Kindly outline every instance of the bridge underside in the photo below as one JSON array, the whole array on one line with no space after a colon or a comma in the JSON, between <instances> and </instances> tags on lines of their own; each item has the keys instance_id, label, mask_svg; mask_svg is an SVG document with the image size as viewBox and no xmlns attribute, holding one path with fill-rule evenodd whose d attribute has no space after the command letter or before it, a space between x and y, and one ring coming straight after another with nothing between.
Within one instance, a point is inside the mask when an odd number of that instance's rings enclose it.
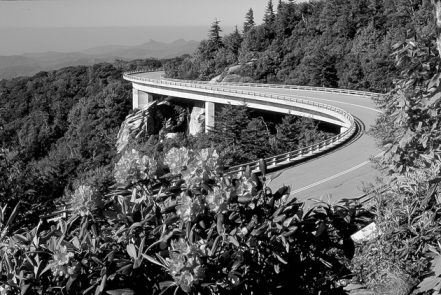
<instances>
[{"instance_id":1,"label":"bridge underside","mask_svg":"<svg viewBox=\"0 0 441 295\"><path fill-rule=\"evenodd\" d=\"M245 103L250 108L286 114L292 114L298 116L308 117L318 121L322 121L336 125L340 127L340 133L344 132L349 127L346 122L319 108L314 109L313 107L305 108L300 105L295 103L289 104L281 104L270 100L264 100L257 98L243 98L236 96L232 96L220 95L216 93L202 93L194 91L184 90L176 91L176 89L166 87L166 86L157 87L150 85L144 85L133 82L133 108L143 109L154 99L152 94L176 97L177 95L181 98L203 102L205 106L205 131L214 126L215 118L215 104L225 104L240 105Z\"/></svg>"}]
</instances>

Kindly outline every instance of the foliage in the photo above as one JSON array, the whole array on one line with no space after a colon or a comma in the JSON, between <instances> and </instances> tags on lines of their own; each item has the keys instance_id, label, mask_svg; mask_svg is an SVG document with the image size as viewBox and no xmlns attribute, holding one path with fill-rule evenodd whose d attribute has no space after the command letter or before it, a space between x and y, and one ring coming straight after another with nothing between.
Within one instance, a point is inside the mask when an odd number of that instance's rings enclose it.
<instances>
[{"instance_id":1,"label":"foliage","mask_svg":"<svg viewBox=\"0 0 441 295\"><path fill-rule=\"evenodd\" d=\"M0 202L14 206L20 199L23 207L20 226L35 225L38 221L38 217L53 209L55 200L59 198L65 190L74 190L75 182L80 179L92 182L101 190L108 185L110 166L116 153L114 146L119 126L131 108L130 100L131 92L130 84L122 79L122 72L148 67L156 68L161 65L161 61L154 59L129 61L117 61L113 64L104 63L87 67L83 66L71 67L49 72L42 72L32 77L23 77L0 81L0 148L6 152L0 162L0 169L7 174L1 180Z\"/></svg>"},{"instance_id":2,"label":"foliage","mask_svg":"<svg viewBox=\"0 0 441 295\"><path fill-rule=\"evenodd\" d=\"M277 153L284 153L308 146L320 141L325 140L328 134L319 131L317 126L312 119L303 117L297 117L293 115L287 115L283 118L281 123L276 126L277 132L275 136L275 142L276 146L275 148Z\"/></svg>"},{"instance_id":3,"label":"foliage","mask_svg":"<svg viewBox=\"0 0 441 295\"><path fill-rule=\"evenodd\" d=\"M441 274L441 255L439 251L441 248L440 244L438 244L438 248L430 247L428 256L431 260L430 268L431 272L430 276L426 277L418 286L417 293L422 293L422 294L433 291L433 295L439 293L441 280L440 276Z\"/></svg>"},{"instance_id":4,"label":"foliage","mask_svg":"<svg viewBox=\"0 0 441 295\"><path fill-rule=\"evenodd\" d=\"M385 154L375 161L379 167L386 175L381 182L385 189L376 193L372 204L376 211L377 223L383 234L378 240L366 245L362 245L356 258L361 280L372 286L388 286L395 280L401 281L401 294L405 294L421 281L417 292L425 292L437 287L438 275L433 275L429 266L434 249L438 248L441 220L439 219L440 199L439 179L441 164L439 150L439 108L440 96L439 70L440 59L432 38L415 37L396 44L394 55L400 72L400 76L391 92L378 101L384 112L378 119L371 132L383 148Z\"/></svg>"},{"instance_id":5,"label":"foliage","mask_svg":"<svg viewBox=\"0 0 441 295\"><path fill-rule=\"evenodd\" d=\"M264 24L268 25L272 25L274 22L276 17L274 11L272 0L269 0L266 8L264 14L263 20Z\"/></svg>"},{"instance_id":6,"label":"foliage","mask_svg":"<svg viewBox=\"0 0 441 295\"><path fill-rule=\"evenodd\" d=\"M209 32L208 37L209 37L208 41L210 45L212 51L215 51L219 49L223 46L221 39L220 32L221 34L222 30L219 25L220 21L216 19L212 24L210 29Z\"/></svg>"},{"instance_id":7,"label":"foliage","mask_svg":"<svg viewBox=\"0 0 441 295\"><path fill-rule=\"evenodd\" d=\"M360 244L355 255L353 271L357 274L357 282L365 284L381 293L387 291L391 292L395 289L401 289L401 293L396 290L395 294L407 294L418 282L419 278L427 272L428 260L426 256L428 250L436 246L439 240L441 220L439 214L441 204L438 190L440 161L436 161L431 168L411 172L392 178L384 178L382 182L384 189L374 192L371 211L376 215L375 221L382 233L380 237L372 241Z\"/></svg>"},{"instance_id":8,"label":"foliage","mask_svg":"<svg viewBox=\"0 0 441 295\"><path fill-rule=\"evenodd\" d=\"M243 31L244 33L248 32L251 28L255 26L254 17L253 9L251 7L247 13L246 13L245 17L245 21L243 25Z\"/></svg>"},{"instance_id":9,"label":"foliage","mask_svg":"<svg viewBox=\"0 0 441 295\"><path fill-rule=\"evenodd\" d=\"M435 47L431 40L424 40L418 41L410 39L396 45L395 54L398 66L402 68L401 77L393 91L383 98L379 103L384 112L378 119L373 134L383 146L387 147L383 162L389 165L388 170L395 172L403 172L424 167L431 164L433 159L439 157L436 148L439 144L440 136L438 128L439 120L438 112L441 94L439 80L440 76L439 71L440 59Z\"/></svg>"},{"instance_id":10,"label":"foliage","mask_svg":"<svg viewBox=\"0 0 441 295\"><path fill-rule=\"evenodd\" d=\"M183 68L191 69L191 76L203 80L209 80L220 75L228 79L227 69L239 64L243 70L236 72L235 81L321 86L363 90L385 93L393 88L393 80L399 76L392 57L393 45L415 35L426 37L434 32L434 25L430 0L413 1L393 0L355 0L351 1L335 0L321 0L304 2L280 1L275 12L271 1L266 5L263 24L255 25L252 8L246 14L243 28L242 43L237 54L231 54L226 60L223 48L218 49L219 55L212 51L210 55L201 54L201 50L166 70L167 76L177 78L190 78ZM199 47L204 48L206 41L202 41Z\"/></svg>"},{"instance_id":11,"label":"foliage","mask_svg":"<svg viewBox=\"0 0 441 295\"><path fill-rule=\"evenodd\" d=\"M258 176L248 171L241 175L227 176L219 174L219 158L213 149L194 151L183 149L171 149L163 161L170 164L170 170L157 158L158 168L153 174L145 170L133 178L126 178L124 183L115 184L104 198L92 198L93 188L81 185L74 194L76 209L83 200L82 210L74 210L68 220L60 219L52 227L42 221L32 230L20 229L3 236L1 242L1 286L4 293L41 294L149 294L185 292L191 294L291 294L294 290L303 293L343 292L336 282L349 273L343 263L354 255L354 245L349 235L365 222L365 213L357 202L346 202L338 206L319 201L311 210L304 211L303 204L290 196L288 187L283 187L273 193L268 185L275 176ZM129 174L130 166L115 165L115 175ZM8 222L2 228L6 230L18 212L15 208ZM2 222L5 214L0 214ZM263 172L265 163L261 162ZM137 155L142 159L146 155Z\"/></svg>"}]
</instances>

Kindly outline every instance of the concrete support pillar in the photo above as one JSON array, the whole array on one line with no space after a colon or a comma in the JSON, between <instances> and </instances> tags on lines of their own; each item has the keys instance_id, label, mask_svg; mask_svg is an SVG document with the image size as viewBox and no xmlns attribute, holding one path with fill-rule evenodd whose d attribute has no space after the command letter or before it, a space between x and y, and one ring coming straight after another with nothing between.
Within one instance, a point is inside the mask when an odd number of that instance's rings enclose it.
<instances>
[{"instance_id":1,"label":"concrete support pillar","mask_svg":"<svg viewBox=\"0 0 441 295\"><path fill-rule=\"evenodd\" d=\"M147 105L153 101L153 95L149 93L144 92L140 90L133 88L132 91L132 97L133 105L133 109L144 109L148 106Z\"/></svg>"},{"instance_id":2,"label":"concrete support pillar","mask_svg":"<svg viewBox=\"0 0 441 295\"><path fill-rule=\"evenodd\" d=\"M341 134L348 130L350 128L342 126L340 128L340 134Z\"/></svg>"},{"instance_id":3,"label":"concrete support pillar","mask_svg":"<svg viewBox=\"0 0 441 295\"><path fill-rule=\"evenodd\" d=\"M214 128L215 118L215 103L211 102L205 102L205 132L207 133L209 129Z\"/></svg>"}]
</instances>

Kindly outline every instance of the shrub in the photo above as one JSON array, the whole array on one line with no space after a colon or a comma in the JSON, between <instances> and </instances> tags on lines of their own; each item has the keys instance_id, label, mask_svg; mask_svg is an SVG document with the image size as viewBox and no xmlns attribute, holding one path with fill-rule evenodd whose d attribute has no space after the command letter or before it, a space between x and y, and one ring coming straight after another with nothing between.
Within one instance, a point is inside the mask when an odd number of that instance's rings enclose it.
<instances>
[{"instance_id":1,"label":"shrub","mask_svg":"<svg viewBox=\"0 0 441 295\"><path fill-rule=\"evenodd\" d=\"M338 293L343 291L338 281L350 274L344 263L354 255L354 245L349 236L364 222L365 213L357 202L347 201L341 205L333 205L319 201L310 210L304 210L304 205L289 194L289 188L285 186L272 193L268 185L276 176L258 176L250 171L237 175L223 175L217 152L212 149L197 151L172 148L162 160L153 160L133 150L122 157L130 157L130 161L121 160L115 167L115 175L120 183L113 185L109 194L102 198L90 186L80 186L73 194L73 212L68 220L61 218L53 226L42 220L33 230L20 229L12 233L8 232L9 221L5 224L1 244L1 279L2 294L160 294L184 293L195 294L247 294ZM149 164L154 161L157 167L153 174ZM261 171L265 171L266 164L261 160ZM9 220L17 214L16 208Z\"/></svg>"}]
</instances>

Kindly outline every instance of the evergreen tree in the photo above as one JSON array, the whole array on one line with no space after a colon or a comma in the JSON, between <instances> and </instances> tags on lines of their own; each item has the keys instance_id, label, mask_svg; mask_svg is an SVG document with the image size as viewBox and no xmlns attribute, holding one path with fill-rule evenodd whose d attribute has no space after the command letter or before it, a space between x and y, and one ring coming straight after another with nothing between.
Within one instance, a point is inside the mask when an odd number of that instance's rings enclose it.
<instances>
[{"instance_id":1,"label":"evergreen tree","mask_svg":"<svg viewBox=\"0 0 441 295\"><path fill-rule=\"evenodd\" d=\"M253 11L253 10L254 9L250 8L245 17L245 21L243 27L243 32L244 34L249 31L249 30L255 26Z\"/></svg>"},{"instance_id":2,"label":"evergreen tree","mask_svg":"<svg viewBox=\"0 0 441 295\"><path fill-rule=\"evenodd\" d=\"M211 141L215 143L228 157L231 157L231 163L237 163L244 159L243 154L241 151L243 139L242 138L242 130L246 129L250 121L249 109L244 105L237 106L227 105L222 108L222 111L217 114L214 127L209 131L208 135Z\"/></svg>"},{"instance_id":3,"label":"evergreen tree","mask_svg":"<svg viewBox=\"0 0 441 295\"><path fill-rule=\"evenodd\" d=\"M310 145L316 142L324 139L325 134L317 130L317 126L311 118L298 117L293 115L287 115L282 119L282 123L278 124L276 128L277 129L276 140L276 153L283 153L295 150L296 149Z\"/></svg>"},{"instance_id":4,"label":"evergreen tree","mask_svg":"<svg viewBox=\"0 0 441 295\"><path fill-rule=\"evenodd\" d=\"M241 35L236 24L235 30L230 34L224 37L223 42L228 51L232 53L237 57L239 49L243 40Z\"/></svg>"},{"instance_id":5,"label":"evergreen tree","mask_svg":"<svg viewBox=\"0 0 441 295\"><path fill-rule=\"evenodd\" d=\"M277 14L279 15L281 11L282 11L284 7L283 8L284 2L283 4L282 0L279 0L277 8Z\"/></svg>"},{"instance_id":6,"label":"evergreen tree","mask_svg":"<svg viewBox=\"0 0 441 295\"><path fill-rule=\"evenodd\" d=\"M273 24L275 20L275 14L274 12L272 0L269 0L269 1L266 8L263 19L264 24L269 25Z\"/></svg>"},{"instance_id":7,"label":"evergreen tree","mask_svg":"<svg viewBox=\"0 0 441 295\"><path fill-rule=\"evenodd\" d=\"M222 47L222 40L220 34L221 31L222 33L222 30L219 25L220 21L216 19L215 20L212 24L208 34L209 40L210 45L214 51L217 50Z\"/></svg>"},{"instance_id":8,"label":"evergreen tree","mask_svg":"<svg viewBox=\"0 0 441 295\"><path fill-rule=\"evenodd\" d=\"M267 126L265 122L262 118L253 118L242 132L241 143L241 151L243 156L249 161L257 160L261 158L266 158L273 154L272 149L270 145L270 133Z\"/></svg>"}]
</instances>

